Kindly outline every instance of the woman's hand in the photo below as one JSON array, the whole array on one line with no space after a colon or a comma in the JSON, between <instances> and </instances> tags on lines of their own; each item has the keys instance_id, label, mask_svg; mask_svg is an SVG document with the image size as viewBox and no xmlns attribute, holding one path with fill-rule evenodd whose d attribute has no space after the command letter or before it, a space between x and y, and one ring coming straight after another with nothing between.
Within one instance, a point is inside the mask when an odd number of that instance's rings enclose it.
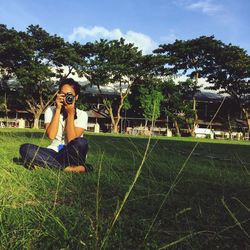
<instances>
[{"instance_id":1,"label":"woman's hand","mask_svg":"<svg viewBox=\"0 0 250 250\"><path fill-rule=\"evenodd\" d=\"M72 104L69 104L65 103L65 111L69 114L67 115L71 115L74 116L75 112L75 97Z\"/></svg>"},{"instance_id":2,"label":"woman's hand","mask_svg":"<svg viewBox=\"0 0 250 250\"><path fill-rule=\"evenodd\" d=\"M63 106L64 102L65 95L63 94L57 94L56 101L55 99L56 103L56 108L60 110L61 110L62 106Z\"/></svg>"}]
</instances>

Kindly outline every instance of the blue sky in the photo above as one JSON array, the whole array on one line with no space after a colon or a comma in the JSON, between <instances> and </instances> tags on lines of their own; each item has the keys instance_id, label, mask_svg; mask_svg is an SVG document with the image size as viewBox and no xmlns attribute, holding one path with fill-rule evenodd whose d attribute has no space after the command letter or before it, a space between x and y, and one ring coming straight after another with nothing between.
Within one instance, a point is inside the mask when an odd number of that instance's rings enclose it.
<instances>
[{"instance_id":1,"label":"blue sky","mask_svg":"<svg viewBox=\"0 0 250 250\"><path fill-rule=\"evenodd\" d=\"M0 23L5 24L10 28L13 27L18 30L25 30L28 25L33 24L38 24L50 33L59 35L70 41L76 40L83 43L96 40L100 38L113 39L117 39L122 36L128 41L136 44L145 53L149 53L160 44L173 42L177 39L189 39L196 38L202 35L214 35L216 39L242 47L250 54L250 0L136 0L88 0L8 0L0 0Z\"/></svg>"}]
</instances>

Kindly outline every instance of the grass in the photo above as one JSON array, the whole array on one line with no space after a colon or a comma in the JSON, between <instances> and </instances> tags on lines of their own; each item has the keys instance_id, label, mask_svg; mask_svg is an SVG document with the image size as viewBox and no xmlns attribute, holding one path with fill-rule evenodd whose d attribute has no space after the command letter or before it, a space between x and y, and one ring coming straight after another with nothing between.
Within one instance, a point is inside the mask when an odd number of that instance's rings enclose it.
<instances>
[{"instance_id":1,"label":"grass","mask_svg":"<svg viewBox=\"0 0 250 250\"><path fill-rule=\"evenodd\" d=\"M249 197L250 185L250 177L249 142L237 142L213 140L199 140L187 138L170 138L158 137L151 140L146 157L144 155L148 142L148 138L123 136L86 134L90 147L87 161L95 166L94 174L75 174L46 169L30 171L12 162L13 157L17 157L20 144L28 142L45 146L50 143L41 130L0 129L0 135L0 183L0 249L159 249L248 249L250 245L250 201ZM140 165L142 170L131 192L121 207ZM145 163L141 165L144 158Z\"/></svg>"}]
</instances>

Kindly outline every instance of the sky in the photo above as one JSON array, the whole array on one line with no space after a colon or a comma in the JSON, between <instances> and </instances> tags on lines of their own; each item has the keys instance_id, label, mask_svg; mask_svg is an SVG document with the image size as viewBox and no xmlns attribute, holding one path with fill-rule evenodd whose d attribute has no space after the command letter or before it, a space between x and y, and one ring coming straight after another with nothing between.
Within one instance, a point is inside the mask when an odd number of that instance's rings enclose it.
<instances>
[{"instance_id":1,"label":"sky","mask_svg":"<svg viewBox=\"0 0 250 250\"><path fill-rule=\"evenodd\" d=\"M161 44L173 43L176 39L181 40L194 39L203 35L208 36L214 35L216 39L220 40L226 44L230 43L245 49L250 55L250 0L87 0L0 0L0 23L5 25L9 28L13 27L17 30L24 30L31 24L40 26L52 35L56 34L71 42L76 41L84 43L101 39L118 39L123 36L128 42L132 42L142 50L144 54L150 53Z\"/></svg>"}]
</instances>

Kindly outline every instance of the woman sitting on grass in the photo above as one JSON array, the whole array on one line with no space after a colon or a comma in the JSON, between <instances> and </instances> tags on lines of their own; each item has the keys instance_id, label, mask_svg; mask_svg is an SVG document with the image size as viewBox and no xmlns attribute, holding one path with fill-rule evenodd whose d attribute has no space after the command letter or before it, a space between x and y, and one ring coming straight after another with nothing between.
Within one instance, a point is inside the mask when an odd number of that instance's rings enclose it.
<instances>
[{"instance_id":1,"label":"woman sitting on grass","mask_svg":"<svg viewBox=\"0 0 250 250\"><path fill-rule=\"evenodd\" d=\"M80 92L80 85L71 78L68 78L61 81L59 86L59 90L55 101L56 105L55 107L49 107L45 112L45 127L47 135L53 141L46 149L32 144L23 144L20 148L20 154L25 165L29 167L37 166L55 168L70 172L88 172L93 170L92 166L88 164L85 164L86 155L88 150L88 144L87 140L83 135L85 129L87 129L87 125L88 117L86 112L78 109L75 107L75 103L78 99Z\"/></svg>"}]
</instances>

